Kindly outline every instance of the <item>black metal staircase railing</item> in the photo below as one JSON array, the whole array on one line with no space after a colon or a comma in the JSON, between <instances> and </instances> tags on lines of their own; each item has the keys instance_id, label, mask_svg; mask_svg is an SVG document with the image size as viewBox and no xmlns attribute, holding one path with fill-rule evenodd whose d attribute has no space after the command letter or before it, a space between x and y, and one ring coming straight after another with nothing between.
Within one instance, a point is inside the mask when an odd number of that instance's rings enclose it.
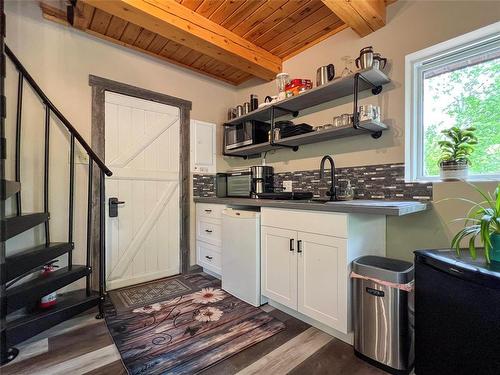
<instances>
[{"instance_id":1,"label":"black metal staircase railing","mask_svg":"<svg viewBox=\"0 0 500 375\"><path fill-rule=\"evenodd\" d=\"M16 134L14 163L15 181L6 181L5 176L5 154L2 152L0 177L2 192L0 196L2 219L0 258L1 263L0 276L0 316L1 320L0 335L0 360L2 364L10 361L18 354L14 345L54 325L94 306L99 305L98 318L102 318L105 292L105 177L113 174L75 128L55 106L10 49L4 43L4 37L2 33L2 58L6 55L18 71L17 88ZM25 214L22 209L21 172L23 94L25 82L31 87L45 108L43 192L43 213ZM69 132L69 164L68 225L67 242L59 243L51 243L49 203L50 151L51 116L56 117ZM85 150L89 157L88 168L86 265L74 265L72 255L74 247L75 153L76 141ZM45 228L45 244L18 253L13 256L6 256L5 240L43 223ZM53 292L83 277L87 278L84 290L65 293L66 297L61 299L54 308L43 310L35 308L37 301L46 294ZM98 292L91 290L91 258L93 242L92 224L94 215L98 215L99 221L98 245L99 263L99 281ZM68 265L47 277L38 277L22 283L16 283L26 276L38 271L47 263L64 254L68 255ZM4 85L5 69L3 65L0 85L2 90L2 108L1 131L2 148L5 149L5 114ZM15 216L5 218L5 200L11 196L15 198ZM21 318L7 322L6 315L21 308L26 308L26 314ZM93 194L94 178L98 178L99 194L99 209L93 204ZM96 177L94 169L99 172ZM0 0L1 7L4 1Z\"/></svg>"}]
</instances>

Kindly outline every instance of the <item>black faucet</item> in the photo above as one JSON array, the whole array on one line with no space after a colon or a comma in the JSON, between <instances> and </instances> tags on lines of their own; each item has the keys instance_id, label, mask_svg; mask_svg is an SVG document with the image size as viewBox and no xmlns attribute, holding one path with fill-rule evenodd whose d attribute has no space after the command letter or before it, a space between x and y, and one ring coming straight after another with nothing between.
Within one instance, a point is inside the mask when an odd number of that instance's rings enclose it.
<instances>
[{"instance_id":1,"label":"black faucet","mask_svg":"<svg viewBox=\"0 0 500 375\"><path fill-rule=\"evenodd\" d=\"M324 165L326 160L330 160L329 161L331 165L330 174L331 184L330 189L326 194L330 197L329 201L335 201L337 197L336 194L336 190L335 183L336 185L335 170L335 165L334 161L332 157L328 155L327 155L322 158L320 166L320 179L324 179L325 170Z\"/></svg>"}]
</instances>

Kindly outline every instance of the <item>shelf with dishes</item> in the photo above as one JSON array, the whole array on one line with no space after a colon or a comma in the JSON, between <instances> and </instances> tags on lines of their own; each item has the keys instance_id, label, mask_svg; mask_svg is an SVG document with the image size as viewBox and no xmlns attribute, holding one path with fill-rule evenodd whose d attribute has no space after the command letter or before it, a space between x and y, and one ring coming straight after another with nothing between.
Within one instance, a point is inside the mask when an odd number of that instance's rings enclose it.
<instances>
[{"instance_id":1,"label":"shelf with dishes","mask_svg":"<svg viewBox=\"0 0 500 375\"><path fill-rule=\"evenodd\" d=\"M271 98L271 102L258 105L256 95L251 95L251 101L230 109L228 115L229 119L224 125L223 155L228 156L248 157L278 148L290 148L296 151L302 145L367 133L377 140L388 127L380 121L381 115L379 107L371 104L358 106L359 92L370 90L373 95L381 94L384 85L390 82L389 77L380 69L385 67L385 58L375 59L372 47L366 47L360 53L360 70L354 73L349 69L339 78L334 78L334 68L332 64L318 68L317 87L313 88L309 80L297 79L290 81L287 73L279 73L276 79L279 95ZM299 116L300 112L307 109L309 113L325 109L319 105L339 99L352 96L353 113L335 117L333 123L314 128L307 124L296 124L286 119ZM247 112L251 107L256 109ZM332 107L338 106L332 102Z\"/></svg>"},{"instance_id":2,"label":"shelf with dishes","mask_svg":"<svg viewBox=\"0 0 500 375\"><path fill-rule=\"evenodd\" d=\"M279 146L287 146L292 147L321 142L334 139L353 136L361 134L373 134L387 130L389 128L383 123L376 120L363 120L358 123L357 129L351 125L347 125L336 127L323 128L323 129L298 135L280 139L275 141L275 144Z\"/></svg>"},{"instance_id":3,"label":"shelf with dishes","mask_svg":"<svg viewBox=\"0 0 500 375\"><path fill-rule=\"evenodd\" d=\"M356 128L351 125L353 124L337 126L321 126L320 129L315 130L301 134L275 140L271 143L267 142L240 147L232 150L226 150L225 155L230 156L247 157L251 155L255 155L277 149L281 149L286 147L296 149L300 146L319 142L364 134L379 134L388 129L387 125L377 120L360 120Z\"/></svg>"},{"instance_id":4,"label":"shelf with dishes","mask_svg":"<svg viewBox=\"0 0 500 375\"><path fill-rule=\"evenodd\" d=\"M300 94L259 108L241 116L232 119L227 121L225 125L235 125L243 122L252 120L270 122L273 114L275 120L290 114L297 116L300 111L331 101L356 94L354 93L372 89L374 95L381 91L382 86L390 82L390 80L384 72L376 68L371 68L359 71L347 77L335 79L322 85L306 91Z\"/></svg>"}]
</instances>

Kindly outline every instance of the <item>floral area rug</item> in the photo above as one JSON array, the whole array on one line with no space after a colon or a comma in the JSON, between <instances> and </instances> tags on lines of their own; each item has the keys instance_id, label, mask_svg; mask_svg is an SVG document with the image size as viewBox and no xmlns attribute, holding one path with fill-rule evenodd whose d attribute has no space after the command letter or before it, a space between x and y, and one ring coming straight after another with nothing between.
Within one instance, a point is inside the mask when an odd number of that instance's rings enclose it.
<instances>
[{"instance_id":1,"label":"floral area rug","mask_svg":"<svg viewBox=\"0 0 500 375\"><path fill-rule=\"evenodd\" d=\"M285 329L285 325L260 309L246 303L220 289L220 281L204 273L197 273L172 277L197 288L193 291L164 301L135 308L116 310L112 302L113 298L106 300L106 322L124 363L130 374L191 374L196 373L249 347Z\"/></svg>"}]
</instances>

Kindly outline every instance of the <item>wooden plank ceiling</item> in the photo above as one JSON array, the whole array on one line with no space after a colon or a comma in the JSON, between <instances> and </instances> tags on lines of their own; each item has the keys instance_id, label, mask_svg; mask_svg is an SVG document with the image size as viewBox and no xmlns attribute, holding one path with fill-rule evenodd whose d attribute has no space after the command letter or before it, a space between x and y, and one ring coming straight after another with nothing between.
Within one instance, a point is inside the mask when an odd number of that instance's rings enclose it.
<instances>
[{"instance_id":1,"label":"wooden plank ceiling","mask_svg":"<svg viewBox=\"0 0 500 375\"><path fill-rule=\"evenodd\" d=\"M385 0L356 0L369 3L350 8L348 0L216 0L155 0L78 0L73 8L65 0L41 0L40 5L45 18L76 28L97 37L158 58L232 84L238 85L254 76L269 80L281 69L281 62L299 53L347 27L352 27L361 37L385 25ZM73 19L72 25L67 21Z\"/></svg>"}]
</instances>

